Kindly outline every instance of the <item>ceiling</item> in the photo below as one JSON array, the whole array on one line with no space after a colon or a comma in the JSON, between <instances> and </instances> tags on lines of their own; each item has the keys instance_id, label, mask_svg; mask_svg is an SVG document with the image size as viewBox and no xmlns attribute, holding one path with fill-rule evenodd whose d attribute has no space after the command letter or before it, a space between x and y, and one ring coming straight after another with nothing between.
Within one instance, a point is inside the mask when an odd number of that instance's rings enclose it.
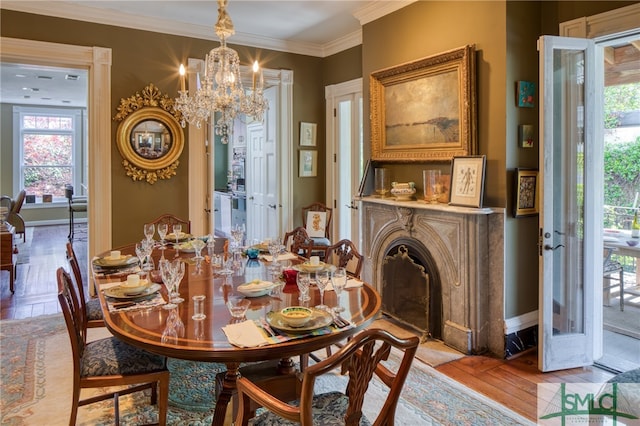
<instances>
[{"instance_id":1,"label":"ceiling","mask_svg":"<svg viewBox=\"0 0 640 426\"><path fill-rule=\"evenodd\" d=\"M363 25L414 2L415 0L364 1L346 0L287 0L279 1L257 0L229 0L228 11L237 32L230 38L229 43L321 57L327 56L362 43L361 29ZM40 1L22 0L2 0L0 8L159 32L212 40L212 48L218 45L213 26L217 19L217 2L213 0L179 1L160 0L124 1L91 0L87 1L59 0ZM10 64L0 64L0 101L10 103L26 103L38 105L57 105L80 106L86 105L86 71L27 66L20 67ZM606 48L606 85L640 81L640 43L635 41L629 44ZM75 81L67 79L68 74L79 76Z\"/></svg>"},{"instance_id":2,"label":"ceiling","mask_svg":"<svg viewBox=\"0 0 640 426\"><path fill-rule=\"evenodd\" d=\"M365 1L345 0L292 0L278 1L256 0L230 0L227 7L237 33L229 38L229 43L314 56L325 57L362 43L361 26L405 6L416 0ZM55 0L42 1L20 0L2 0L0 8L24 12L72 19L218 41L213 29L217 16L217 0L178 1L158 0L134 1L118 1L96 0L91 1ZM86 106L87 71L6 64L0 64L0 101L8 103L42 105ZM69 74L78 76L76 80L67 79ZM212 43L212 48L218 44Z\"/></svg>"}]
</instances>

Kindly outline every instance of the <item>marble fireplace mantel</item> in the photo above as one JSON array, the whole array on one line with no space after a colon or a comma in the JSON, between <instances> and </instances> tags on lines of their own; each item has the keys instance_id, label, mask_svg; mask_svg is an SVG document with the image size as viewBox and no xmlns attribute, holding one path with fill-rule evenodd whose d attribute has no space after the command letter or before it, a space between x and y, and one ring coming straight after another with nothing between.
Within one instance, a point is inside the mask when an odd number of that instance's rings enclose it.
<instances>
[{"instance_id":1,"label":"marble fireplace mantel","mask_svg":"<svg viewBox=\"0 0 640 426\"><path fill-rule=\"evenodd\" d=\"M382 293L382 265L386 250L396 241L409 238L418 240L427 248L438 270L442 288L442 337L445 343L465 353L478 353L488 351L498 354L504 354L503 272L504 260L504 209L459 207L442 204L429 204L419 201L396 201L390 198L362 197L360 201L361 229L361 245L365 257L362 275L364 280L373 284Z\"/></svg>"}]
</instances>

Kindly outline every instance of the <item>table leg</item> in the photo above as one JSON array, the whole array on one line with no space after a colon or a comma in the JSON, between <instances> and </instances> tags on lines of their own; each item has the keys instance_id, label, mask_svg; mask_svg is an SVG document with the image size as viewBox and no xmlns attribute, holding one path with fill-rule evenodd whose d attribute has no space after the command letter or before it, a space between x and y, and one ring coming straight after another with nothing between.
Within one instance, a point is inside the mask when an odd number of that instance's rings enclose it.
<instances>
[{"instance_id":1,"label":"table leg","mask_svg":"<svg viewBox=\"0 0 640 426\"><path fill-rule=\"evenodd\" d=\"M294 374L296 371L296 367L294 361L290 358L281 358L277 366L277 373L280 375L285 375Z\"/></svg>"},{"instance_id":2,"label":"table leg","mask_svg":"<svg viewBox=\"0 0 640 426\"><path fill-rule=\"evenodd\" d=\"M241 363L226 363L226 368L227 370L224 379L222 391L218 396L212 422L212 426L223 426L225 421L227 407L236 388L236 381L239 376L238 370Z\"/></svg>"}]
</instances>

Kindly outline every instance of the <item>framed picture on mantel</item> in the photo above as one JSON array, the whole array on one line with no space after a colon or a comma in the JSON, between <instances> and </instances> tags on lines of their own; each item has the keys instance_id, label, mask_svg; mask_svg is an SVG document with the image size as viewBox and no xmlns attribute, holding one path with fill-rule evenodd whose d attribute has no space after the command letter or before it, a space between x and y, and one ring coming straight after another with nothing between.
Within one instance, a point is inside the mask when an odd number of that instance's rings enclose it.
<instances>
[{"instance_id":1,"label":"framed picture on mantel","mask_svg":"<svg viewBox=\"0 0 640 426\"><path fill-rule=\"evenodd\" d=\"M450 198L449 204L452 205L481 208L482 207L484 184L484 179L486 158L483 154L482 156L474 156L454 157L452 162L451 171Z\"/></svg>"}]
</instances>

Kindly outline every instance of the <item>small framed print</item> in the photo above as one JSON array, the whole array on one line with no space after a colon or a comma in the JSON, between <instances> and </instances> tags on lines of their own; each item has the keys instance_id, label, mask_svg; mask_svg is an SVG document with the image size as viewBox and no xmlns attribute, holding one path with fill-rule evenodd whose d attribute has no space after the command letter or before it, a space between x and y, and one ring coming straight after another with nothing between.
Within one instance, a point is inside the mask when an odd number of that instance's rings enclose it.
<instances>
[{"instance_id":1,"label":"small framed print","mask_svg":"<svg viewBox=\"0 0 640 426\"><path fill-rule=\"evenodd\" d=\"M317 176L317 151L309 150L301 150L299 157L299 177L313 177Z\"/></svg>"},{"instance_id":2,"label":"small framed print","mask_svg":"<svg viewBox=\"0 0 640 426\"><path fill-rule=\"evenodd\" d=\"M532 148L534 145L534 125L519 125L518 133L519 145L522 148Z\"/></svg>"},{"instance_id":3,"label":"small framed print","mask_svg":"<svg viewBox=\"0 0 640 426\"><path fill-rule=\"evenodd\" d=\"M51 194L43 194L43 203L52 203L53 197L53 195Z\"/></svg>"},{"instance_id":4,"label":"small framed print","mask_svg":"<svg viewBox=\"0 0 640 426\"><path fill-rule=\"evenodd\" d=\"M534 82L524 81L517 81L517 107L527 107L531 108L535 107L535 95L536 85Z\"/></svg>"},{"instance_id":5,"label":"small framed print","mask_svg":"<svg viewBox=\"0 0 640 426\"><path fill-rule=\"evenodd\" d=\"M484 179L486 160L486 156L482 155L480 156L475 156L453 157L451 168L450 199L448 204L453 205L481 208L482 204L484 185Z\"/></svg>"},{"instance_id":6,"label":"small framed print","mask_svg":"<svg viewBox=\"0 0 640 426\"><path fill-rule=\"evenodd\" d=\"M300 127L300 146L316 146L316 142L317 124L313 123L301 122Z\"/></svg>"},{"instance_id":7,"label":"small framed print","mask_svg":"<svg viewBox=\"0 0 640 426\"><path fill-rule=\"evenodd\" d=\"M515 185L514 189L515 195L513 214L515 218L534 215L538 214L538 171L531 169L516 169L515 176Z\"/></svg>"}]
</instances>

